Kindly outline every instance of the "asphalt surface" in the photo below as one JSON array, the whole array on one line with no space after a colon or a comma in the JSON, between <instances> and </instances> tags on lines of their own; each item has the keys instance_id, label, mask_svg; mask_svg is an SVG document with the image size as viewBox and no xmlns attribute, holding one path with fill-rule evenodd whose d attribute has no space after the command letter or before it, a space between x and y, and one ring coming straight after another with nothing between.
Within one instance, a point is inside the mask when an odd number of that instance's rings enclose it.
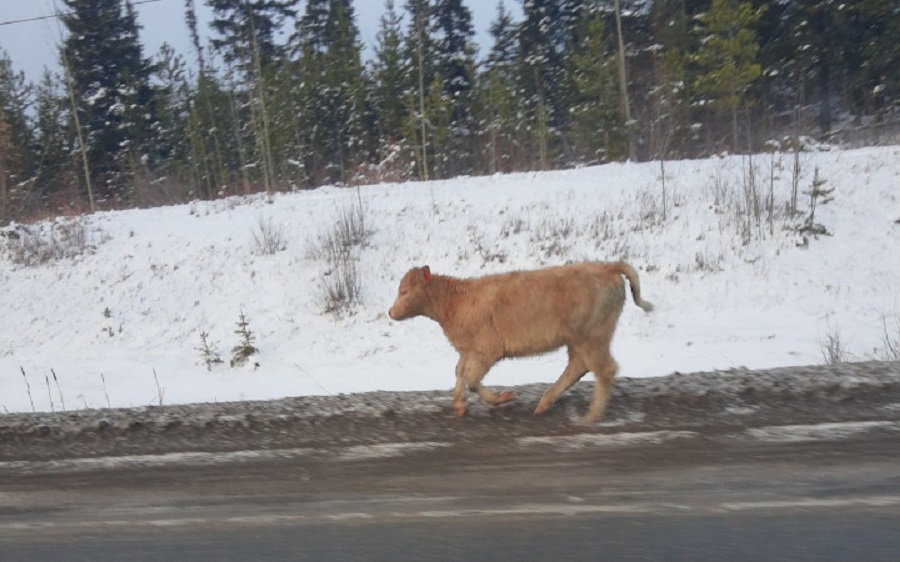
<instances>
[{"instance_id":1,"label":"asphalt surface","mask_svg":"<svg viewBox=\"0 0 900 562\"><path fill-rule=\"evenodd\" d=\"M404 443L323 450L299 449L225 455L169 455L59 462L0 463L0 559L6 561L443 560L837 560L896 561L900 552L900 424L895 420L768 426L709 436L700 431L592 433L465 443Z\"/></svg>"}]
</instances>

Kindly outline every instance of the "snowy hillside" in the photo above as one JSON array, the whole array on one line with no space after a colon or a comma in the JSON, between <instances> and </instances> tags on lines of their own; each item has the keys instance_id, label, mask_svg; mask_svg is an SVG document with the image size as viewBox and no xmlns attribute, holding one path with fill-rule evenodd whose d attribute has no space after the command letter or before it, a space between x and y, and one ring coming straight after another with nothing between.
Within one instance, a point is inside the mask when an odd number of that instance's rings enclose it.
<instances>
[{"instance_id":1,"label":"snowy hillside","mask_svg":"<svg viewBox=\"0 0 900 562\"><path fill-rule=\"evenodd\" d=\"M817 206L814 219L834 236L806 237L784 226L801 224L809 214L810 196L800 193L798 217L787 218L784 209L791 192L793 154L758 155L751 161L738 157L666 163L666 206L663 210L659 163L617 164L566 171L319 190L298 193L194 203L185 206L96 214L82 221L89 252L36 265L22 264L22 242L81 225L8 227L0 238L0 412L60 409L71 409L274 398L295 395L452 388L456 357L437 325L426 318L394 323L386 316L400 278L410 266L429 264L435 273L469 276L590 259L626 259L640 271L644 296L657 306L649 316L628 302L612 347L622 376L641 377L744 366L752 368L821 363L823 342L837 336L852 359L884 356L884 326L900 339L900 146L846 151L835 149L801 153L800 191L809 191L816 167L833 201ZM323 256L323 236L361 200L369 239L352 253L361 283L361 303L343 318L324 313L323 284L339 275ZM559 353L502 363L484 379L488 387L556 380L566 362ZM246 366L229 367L240 312L244 312L259 351ZM284 249L268 256L257 251L262 223L281 235ZM205 331L225 362L207 370L199 351ZM771 235L765 203L773 173L776 211Z\"/></svg>"}]
</instances>

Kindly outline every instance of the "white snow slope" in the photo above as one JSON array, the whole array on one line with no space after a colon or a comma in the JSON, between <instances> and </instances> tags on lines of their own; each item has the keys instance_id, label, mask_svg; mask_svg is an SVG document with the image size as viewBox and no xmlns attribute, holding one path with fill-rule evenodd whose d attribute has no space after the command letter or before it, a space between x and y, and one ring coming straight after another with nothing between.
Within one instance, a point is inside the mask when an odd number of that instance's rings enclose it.
<instances>
[{"instance_id":1,"label":"white snow slope","mask_svg":"<svg viewBox=\"0 0 900 562\"><path fill-rule=\"evenodd\" d=\"M628 301L612 346L622 376L639 377L738 367L757 368L822 363L824 341L836 336L851 359L883 358L885 329L900 337L900 146L854 150L825 149L801 154L800 191L809 191L816 167L834 200L816 208L815 220L834 234L802 241L802 236L786 227L803 221L785 218L784 207L791 194L792 154L667 162L664 218L659 163L615 164L558 172L513 174L420 183L386 184L351 189L331 187L291 194L238 198L145 210L99 213L83 219L93 249L82 255L28 267L12 261L10 233L0 239L0 412L72 409L241 400L385 390L451 389L457 357L436 323L423 318L397 323L386 317L400 278L411 266L429 264L435 273L469 276L585 260L627 260L639 269L644 297L657 306L647 315ZM313 250L338 216L362 199L370 239L356 250L363 302L341 319L322 312L322 278L332 267ZM490 386L555 381L566 363L563 351L499 364L484 380ZM246 367L228 366L240 311L244 311L260 351ZM774 172L775 232L770 235L766 214L747 229L748 177L757 184L762 206ZM283 230L285 250L258 256L253 239L261 220ZM204 330L225 361L208 371L197 348ZM809 215L809 197L800 193L799 209Z\"/></svg>"}]
</instances>

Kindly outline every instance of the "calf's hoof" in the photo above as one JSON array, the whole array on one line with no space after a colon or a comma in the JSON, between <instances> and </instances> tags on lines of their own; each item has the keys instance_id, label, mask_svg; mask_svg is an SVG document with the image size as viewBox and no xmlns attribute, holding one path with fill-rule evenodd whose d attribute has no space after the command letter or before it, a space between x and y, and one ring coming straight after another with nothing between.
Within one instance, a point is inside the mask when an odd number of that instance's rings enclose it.
<instances>
[{"instance_id":1,"label":"calf's hoof","mask_svg":"<svg viewBox=\"0 0 900 562\"><path fill-rule=\"evenodd\" d=\"M550 407L541 403L537 407L534 411L534 415L540 415L546 412L549 408Z\"/></svg>"},{"instance_id":2,"label":"calf's hoof","mask_svg":"<svg viewBox=\"0 0 900 562\"><path fill-rule=\"evenodd\" d=\"M516 400L515 394L509 391L503 391L498 395L498 399L495 405L498 405L510 402Z\"/></svg>"},{"instance_id":3,"label":"calf's hoof","mask_svg":"<svg viewBox=\"0 0 900 562\"><path fill-rule=\"evenodd\" d=\"M467 414L466 413L467 410L465 405L456 405L455 408L455 413L456 417L463 417Z\"/></svg>"}]
</instances>

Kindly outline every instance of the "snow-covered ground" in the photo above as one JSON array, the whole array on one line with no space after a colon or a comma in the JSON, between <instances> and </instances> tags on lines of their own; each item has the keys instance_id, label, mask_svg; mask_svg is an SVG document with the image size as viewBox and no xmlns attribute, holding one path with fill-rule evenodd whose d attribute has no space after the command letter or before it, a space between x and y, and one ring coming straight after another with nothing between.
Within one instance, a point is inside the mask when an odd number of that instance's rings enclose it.
<instances>
[{"instance_id":1,"label":"snow-covered ground","mask_svg":"<svg viewBox=\"0 0 900 562\"><path fill-rule=\"evenodd\" d=\"M835 149L801 153L800 190L809 190L815 169L833 191L831 202L816 208L815 218L834 235L807 240L785 226L803 221L783 217L791 186L793 155L757 155L752 162L761 199L767 197L772 171L777 209L773 235L764 217L747 228L747 158L733 157L667 163L664 218L659 163L615 164L575 170L370 186L357 189L326 188L306 192L204 202L147 210L100 213L84 219L92 252L29 267L9 260L10 228L0 242L7 255L0 260L0 412L42 411L96 407L165 404L241 400L385 390L451 389L456 356L436 323L420 318L397 324L386 317L400 278L410 266L429 264L435 273L469 276L583 260L626 259L640 270L643 295L657 307L647 315L628 301L612 347L622 376L643 377L744 366L755 368L821 363L823 343L835 335L854 359L883 357L884 319L896 339L900 333L900 146L846 151ZM371 238L356 252L363 299L352 315L338 318L322 312L322 278L333 268L314 251L335 220L361 199ZM565 365L563 352L499 364L484 381L490 386L555 381ZM246 367L228 366L240 312L244 311L260 351ZM262 221L282 230L286 249L271 255L257 255L254 238ZM199 352L201 332L208 332L225 362L207 370ZM810 198L800 194L799 209L808 215Z\"/></svg>"}]
</instances>

